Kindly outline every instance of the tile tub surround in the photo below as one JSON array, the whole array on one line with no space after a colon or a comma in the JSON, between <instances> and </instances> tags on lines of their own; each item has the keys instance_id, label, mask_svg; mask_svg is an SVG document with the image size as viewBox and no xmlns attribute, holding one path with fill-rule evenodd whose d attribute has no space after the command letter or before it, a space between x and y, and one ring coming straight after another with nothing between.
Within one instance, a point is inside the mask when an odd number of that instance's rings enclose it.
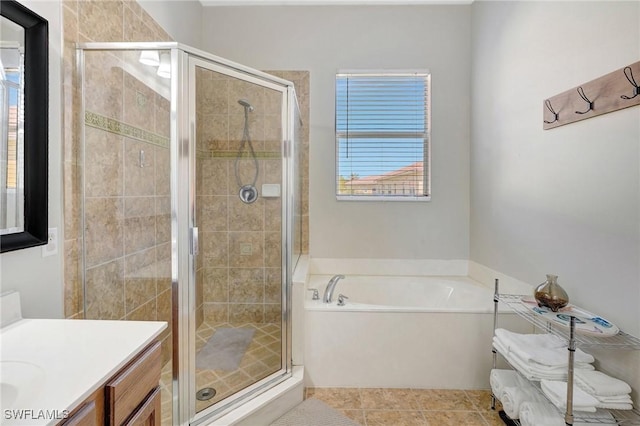
<instances>
[{"instance_id":1,"label":"tile tub surround","mask_svg":"<svg viewBox=\"0 0 640 426\"><path fill-rule=\"evenodd\" d=\"M305 398L317 398L363 426L387 426L391 425L414 426L492 426L504 425L498 414L499 406L494 410L490 409L491 392L487 390L457 390L423 389L371 388L305 388Z\"/></svg>"}]
</instances>

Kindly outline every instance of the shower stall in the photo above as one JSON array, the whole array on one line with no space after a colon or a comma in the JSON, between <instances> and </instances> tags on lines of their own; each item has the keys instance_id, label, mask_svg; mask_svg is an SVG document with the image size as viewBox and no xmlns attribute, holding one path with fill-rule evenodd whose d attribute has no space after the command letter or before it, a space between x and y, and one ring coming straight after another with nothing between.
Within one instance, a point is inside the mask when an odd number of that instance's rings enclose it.
<instances>
[{"instance_id":1,"label":"shower stall","mask_svg":"<svg viewBox=\"0 0 640 426\"><path fill-rule=\"evenodd\" d=\"M201 424L212 421L292 376L290 308L292 270L300 254L300 194L298 152L301 124L294 86L291 82L177 43L82 43L77 48L78 111L81 164L79 168L82 231L80 253L85 319L163 320L171 324L162 338L163 366L161 384L163 425Z\"/></svg>"}]
</instances>

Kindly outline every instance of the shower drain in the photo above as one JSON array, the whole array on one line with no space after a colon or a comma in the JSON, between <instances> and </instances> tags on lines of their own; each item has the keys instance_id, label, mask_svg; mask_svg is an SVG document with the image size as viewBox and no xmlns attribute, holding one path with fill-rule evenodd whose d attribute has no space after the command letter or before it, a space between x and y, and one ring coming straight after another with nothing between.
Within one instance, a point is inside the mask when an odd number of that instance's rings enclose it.
<instances>
[{"instance_id":1,"label":"shower drain","mask_svg":"<svg viewBox=\"0 0 640 426\"><path fill-rule=\"evenodd\" d=\"M201 401L205 401L210 399L214 397L216 395L216 391L214 388L208 387L206 388L200 389L196 394L196 398Z\"/></svg>"}]
</instances>

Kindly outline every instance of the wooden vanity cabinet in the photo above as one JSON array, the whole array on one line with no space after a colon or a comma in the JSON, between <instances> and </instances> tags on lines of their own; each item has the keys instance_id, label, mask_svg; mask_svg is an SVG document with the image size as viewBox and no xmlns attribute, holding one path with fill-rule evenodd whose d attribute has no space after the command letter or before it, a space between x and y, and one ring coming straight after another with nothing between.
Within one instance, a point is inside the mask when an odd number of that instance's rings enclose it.
<instances>
[{"instance_id":1,"label":"wooden vanity cabinet","mask_svg":"<svg viewBox=\"0 0 640 426\"><path fill-rule=\"evenodd\" d=\"M138 418L138 412L144 408L148 411L149 407L153 408L158 404L154 404L154 395L157 394L158 398L160 393L158 387L161 371L161 344L157 342L148 347L106 385L105 389L107 420L107 426L135 425L146 423L130 423L128 419L133 418ZM148 417L159 419L159 413L151 412Z\"/></svg>"},{"instance_id":2,"label":"wooden vanity cabinet","mask_svg":"<svg viewBox=\"0 0 640 426\"><path fill-rule=\"evenodd\" d=\"M71 411L69 417L68 417L56 426L91 426L104 425L105 412L104 409L104 387L101 387L97 390L81 404L76 408Z\"/></svg>"},{"instance_id":3,"label":"wooden vanity cabinet","mask_svg":"<svg viewBox=\"0 0 640 426\"><path fill-rule=\"evenodd\" d=\"M70 413L69 417L59 424L59 426L92 426L96 425L119 426L161 426L161 400L159 383L161 371L161 346L159 342L154 342L141 351L136 357L114 376L110 379L91 396Z\"/></svg>"},{"instance_id":4,"label":"wooden vanity cabinet","mask_svg":"<svg viewBox=\"0 0 640 426\"><path fill-rule=\"evenodd\" d=\"M85 402L78 411L73 414L64 422L64 426L95 426L98 420L104 416L99 414L97 409L95 400Z\"/></svg>"}]
</instances>

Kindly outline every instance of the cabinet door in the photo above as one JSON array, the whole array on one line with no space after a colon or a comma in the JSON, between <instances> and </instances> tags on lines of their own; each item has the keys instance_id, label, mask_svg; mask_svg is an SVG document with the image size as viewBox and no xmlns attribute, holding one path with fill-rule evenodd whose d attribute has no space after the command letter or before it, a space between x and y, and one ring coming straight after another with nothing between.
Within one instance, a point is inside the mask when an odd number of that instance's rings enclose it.
<instances>
[{"instance_id":1,"label":"cabinet door","mask_svg":"<svg viewBox=\"0 0 640 426\"><path fill-rule=\"evenodd\" d=\"M151 392L141 406L137 409L129 420L124 424L127 426L161 426L161 397L160 388L158 385L153 392Z\"/></svg>"},{"instance_id":2,"label":"cabinet door","mask_svg":"<svg viewBox=\"0 0 640 426\"><path fill-rule=\"evenodd\" d=\"M85 404L79 411L74 414L63 423L63 426L96 426L97 422L96 421L96 407L95 402L92 401Z\"/></svg>"},{"instance_id":3,"label":"cabinet door","mask_svg":"<svg viewBox=\"0 0 640 426\"><path fill-rule=\"evenodd\" d=\"M156 342L145 350L120 373L106 385L106 403L108 415L108 426L119 426L125 423L143 402L148 395L157 387L160 379L161 359L161 350L160 343Z\"/></svg>"}]
</instances>

